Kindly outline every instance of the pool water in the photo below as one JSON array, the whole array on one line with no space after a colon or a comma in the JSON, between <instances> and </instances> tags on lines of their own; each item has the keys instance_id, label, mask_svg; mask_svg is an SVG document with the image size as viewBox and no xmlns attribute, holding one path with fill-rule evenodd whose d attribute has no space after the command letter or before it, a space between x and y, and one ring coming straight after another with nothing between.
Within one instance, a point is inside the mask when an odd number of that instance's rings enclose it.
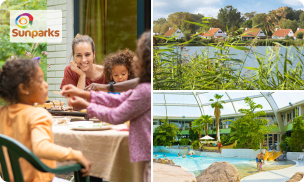
<instances>
[{"instance_id":1,"label":"pool water","mask_svg":"<svg viewBox=\"0 0 304 182\"><path fill-rule=\"evenodd\" d=\"M190 155L186 155L186 158L182 158L182 156L177 156L177 154L169 153L158 152L154 152L153 154L153 158L163 158L163 159L168 157L171 161L172 158L175 165L178 165L182 167L187 171L194 174L196 176L197 176L205 169L209 167L212 163L217 162L221 162L225 161L230 163L234 165L238 170L240 175L240 179L258 172L257 168L256 167L256 161L251 159L229 158L221 158L207 157L194 155L191 157ZM289 167L295 164L293 161L289 161L269 162L267 160L265 165L263 165L263 170L267 171L268 170L274 170Z\"/></svg>"}]
</instances>

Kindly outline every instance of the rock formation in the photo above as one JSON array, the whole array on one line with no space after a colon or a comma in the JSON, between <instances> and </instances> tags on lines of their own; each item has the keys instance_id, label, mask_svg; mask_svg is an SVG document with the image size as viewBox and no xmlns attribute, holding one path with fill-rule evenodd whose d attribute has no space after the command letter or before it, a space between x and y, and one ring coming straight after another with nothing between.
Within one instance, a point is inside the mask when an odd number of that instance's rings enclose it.
<instances>
[{"instance_id":1,"label":"rock formation","mask_svg":"<svg viewBox=\"0 0 304 182\"><path fill-rule=\"evenodd\" d=\"M201 174L196 177L197 181L198 182L240 182L239 173L236 167L233 165L227 162L215 162L206 169L201 172Z\"/></svg>"}]
</instances>

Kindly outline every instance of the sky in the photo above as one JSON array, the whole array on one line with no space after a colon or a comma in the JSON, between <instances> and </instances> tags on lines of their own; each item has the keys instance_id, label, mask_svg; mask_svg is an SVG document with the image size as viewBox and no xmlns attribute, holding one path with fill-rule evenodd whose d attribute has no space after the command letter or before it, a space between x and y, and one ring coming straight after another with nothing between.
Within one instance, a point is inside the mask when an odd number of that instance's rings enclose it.
<instances>
[{"instance_id":1,"label":"sky","mask_svg":"<svg viewBox=\"0 0 304 182\"><path fill-rule=\"evenodd\" d=\"M206 17L212 17L216 18L220 8L222 8L228 5L232 5L235 9L236 7L239 12L243 13L256 11L258 13L267 13L272 10L278 9L280 7L286 6L291 7L296 10L300 9L304 10L304 0L153 0L153 20L156 20L160 18L167 18L169 14L176 12L189 12L195 14L199 13L204 15Z\"/></svg>"}]
</instances>

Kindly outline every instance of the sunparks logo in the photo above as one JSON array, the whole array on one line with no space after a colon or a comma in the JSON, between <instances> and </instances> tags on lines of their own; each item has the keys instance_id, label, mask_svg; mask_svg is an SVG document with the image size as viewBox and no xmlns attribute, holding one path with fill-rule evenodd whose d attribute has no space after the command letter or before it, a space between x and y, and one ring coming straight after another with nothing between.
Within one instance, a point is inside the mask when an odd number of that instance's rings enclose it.
<instances>
[{"instance_id":1,"label":"sunparks logo","mask_svg":"<svg viewBox=\"0 0 304 182\"><path fill-rule=\"evenodd\" d=\"M13 42L49 42L58 43L62 42L62 14L61 10L12 10L10 13L10 41Z\"/></svg>"}]
</instances>

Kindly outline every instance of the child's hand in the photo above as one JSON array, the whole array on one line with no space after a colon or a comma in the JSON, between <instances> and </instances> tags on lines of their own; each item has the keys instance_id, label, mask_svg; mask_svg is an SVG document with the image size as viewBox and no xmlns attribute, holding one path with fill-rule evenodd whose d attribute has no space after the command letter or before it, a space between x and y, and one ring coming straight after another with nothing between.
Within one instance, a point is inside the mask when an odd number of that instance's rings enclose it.
<instances>
[{"instance_id":1,"label":"child's hand","mask_svg":"<svg viewBox=\"0 0 304 182\"><path fill-rule=\"evenodd\" d=\"M84 177L88 175L90 173L91 169L91 162L84 156L83 156L80 162L80 163L84 168L81 169L81 171L83 174L82 176Z\"/></svg>"},{"instance_id":2,"label":"child's hand","mask_svg":"<svg viewBox=\"0 0 304 182\"><path fill-rule=\"evenodd\" d=\"M61 92L62 96L68 97L75 96L80 96L82 91L82 90L78 88L71 84L70 84L63 86L63 87Z\"/></svg>"},{"instance_id":3,"label":"child's hand","mask_svg":"<svg viewBox=\"0 0 304 182\"><path fill-rule=\"evenodd\" d=\"M74 109L79 110L86 109L88 107L89 103L90 102L88 102L82 98L75 96L74 96L70 98L69 101L69 105L71 105Z\"/></svg>"},{"instance_id":4,"label":"child's hand","mask_svg":"<svg viewBox=\"0 0 304 182\"><path fill-rule=\"evenodd\" d=\"M71 70L75 72L79 75L81 76L86 74L80 69L75 61L70 61L71 69Z\"/></svg>"},{"instance_id":5,"label":"child's hand","mask_svg":"<svg viewBox=\"0 0 304 182\"><path fill-rule=\"evenodd\" d=\"M90 91L91 90L98 91L102 91L109 92L107 86L107 84L102 84L92 83L86 87L85 88L84 90Z\"/></svg>"}]
</instances>

